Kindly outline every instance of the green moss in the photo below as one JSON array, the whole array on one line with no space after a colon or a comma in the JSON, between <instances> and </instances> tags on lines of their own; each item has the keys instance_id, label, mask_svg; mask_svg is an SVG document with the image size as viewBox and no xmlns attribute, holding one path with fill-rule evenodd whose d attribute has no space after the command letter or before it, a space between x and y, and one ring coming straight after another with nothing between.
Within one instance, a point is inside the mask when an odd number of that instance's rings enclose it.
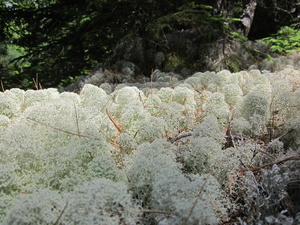
<instances>
[{"instance_id":1,"label":"green moss","mask_svg":"<svg viewBox=\"0 0 300 225\"><path fill-rule=\"evenodd\" d=\"M184 59L181 57L176 53L171 53L166 56L166 61L165 65L164 70L169 71L175 71L177 68L177 71L179 67L185 64Z\"/></svg>"}]
</instances>

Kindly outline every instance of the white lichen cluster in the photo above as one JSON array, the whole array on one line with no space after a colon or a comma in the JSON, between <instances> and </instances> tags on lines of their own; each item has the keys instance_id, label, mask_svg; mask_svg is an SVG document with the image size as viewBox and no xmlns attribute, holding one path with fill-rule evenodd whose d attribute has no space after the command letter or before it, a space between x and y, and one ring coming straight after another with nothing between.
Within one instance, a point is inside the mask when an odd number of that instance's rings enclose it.
<instances>
[{"instance_id":1,"label":"white lichen cluster","mask_svg":"<svg viewBox=\"0 0 300 225\"><path fill-rule=\"evenodd\" d=\"M25 91L17 89L6 90L0 94L0 224L216 224L227 219L231 209L236 209L238 203L230 200L230 195L236 191L232 178L240 168L256 167L265 162L270 163L267 153L276 157L283 154L286 147L297 150L300 144L300 90L299 85L300 73L293 60L294 65L275 72L255 70L232 73L226 70L218 72L199 72L183 81L158 72L153 75L156 82L135 86L120 85L113 90L110 84L103 84L99 87L87 83L79 94L63 92L59 93L56 89L32 90ZM249 194L247 201L252 201L251 194L261 198L249 182L255 179L244 179L245 189L243 194ZM266 171L262 178L265 183L260 186L270 193L272 182L266 180L271 172ZM262 214L270 221L279 215L273 215ZM280 170L273 167L274 174ZM262 145L263 140L268 146Z\"/></svg>"}]
</instances>

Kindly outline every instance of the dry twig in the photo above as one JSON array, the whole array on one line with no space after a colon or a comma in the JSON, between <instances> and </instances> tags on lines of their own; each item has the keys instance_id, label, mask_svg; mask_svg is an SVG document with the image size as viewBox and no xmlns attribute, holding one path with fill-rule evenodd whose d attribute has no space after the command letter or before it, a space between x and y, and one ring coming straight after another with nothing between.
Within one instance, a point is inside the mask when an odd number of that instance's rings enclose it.
<instances>
[{"instance_id":1,"label":"dry twig","mask_svg":"<svg viewBox=\"0 0 300 225\"><path fill-rule=\"evenodd\" d=\"M36 120L32 118L28 117L26 118L30 120L31 120L47 127L49 127L56 130L69 134L81 137L90 138L92 137L87 136L74 133L60 129L44 123Z\"/></svg>"},{"instance_id":2,"label":"dry twig","mask_svg":"<svg viewBox=\"0 0 300 225\"><path fill-rule=\"evenodd\" d=\"M177 141L183 138L187 137L192 136L192 133L188 132L190 133L187 133L180 135L176 137L170 141L172 144Z\"/></svg>"},{"instance_id":3,"label":"dry twig","mask_svg":"<svg viewBox=\"0 0 300 225\"><path fill-rule=\"evenodd\" d=\"M170 215L173 214L173 213L169 211L156 210L142 209L144 210L139 210L140 212L147 213L155 213L166 214Z\"/></svg>"},{"instance_id":4,"label":"dry twig","mask_svg":"<svg viewBox=\"0 0 300 225\"><path fill-rule=\"evenodd\" d=\"M211 174L208 174L205 181L204 182L197 195L193 205L185 222L184 225L188 225L188 221L191 216L196 205L202 193L207 182L210 175Z\"/></svg>"},{"instance_id":5,"label":"dry twig","mask_svg":"<svg viewBox=\"0 0 300 225\"><path fill-rule=\"evenodd\" d=\"M59 216L53 225L58 225L59 221L60 220L68 205L68 201L67 201L65 206L61 212Z\"/></svg>"},{"instance_id":6,"label":"dry twig","mask_svg":"<svg viewBox=\"0 0 300 225\"><path fill-rule=\"evenodd\" d=\"M242 168L242 170L246 170L255 171L260 170L267 167L272 166L276 164L278 164L282 163L286 161L295 160L300 160L300 155L295 155L291 156L281 159L275 161L271 163L266 164L258 167L250 168Z\"/></svg>"},{"instance_id":7,"label":"dry twig","mask_svg":"<svg viewBox=\"0 0 300 225\"><path fill-rule=\"evenodd\" d=\"M116 128L120 133L124 133L124 132L121 128L119 122L115 121L109 113L107 109L106 108L106 113L110 120L114 125Z\"/></svg>"}]
</instances>

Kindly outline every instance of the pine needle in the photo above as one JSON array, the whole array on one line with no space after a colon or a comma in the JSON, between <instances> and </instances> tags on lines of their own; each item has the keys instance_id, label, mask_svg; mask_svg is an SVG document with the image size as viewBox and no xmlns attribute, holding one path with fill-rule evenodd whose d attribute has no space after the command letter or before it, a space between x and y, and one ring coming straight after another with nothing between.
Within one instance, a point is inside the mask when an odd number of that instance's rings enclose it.
<instances>
[{"instance_id":1,"label":"pine needle","mask_svg":"<svg viewBox=\"0 0 300 225\"><path fill-rule=\"evenodd\" d=\"M83 135L78 134L71 132L60 129L44 123L36 120L32 118L28 117L26 118L30 120L31 120L47 127L49 127L56 130L69 134L81 137L90 138L91 138L91 137Z\"/></svg>"},{"instance_id":2,"label":"pine needle","mask_svg":"<svg viewBox=\"0 0 300 225\"><path fill-rule=\"evenodd\" d=\"M120 127L120 126L119 122L115 121L109 113L107 109L106 108L106 113L112 123L113 123L116 128L120 133L124 133L124 132Z\"/></svg>"}]
</instances>

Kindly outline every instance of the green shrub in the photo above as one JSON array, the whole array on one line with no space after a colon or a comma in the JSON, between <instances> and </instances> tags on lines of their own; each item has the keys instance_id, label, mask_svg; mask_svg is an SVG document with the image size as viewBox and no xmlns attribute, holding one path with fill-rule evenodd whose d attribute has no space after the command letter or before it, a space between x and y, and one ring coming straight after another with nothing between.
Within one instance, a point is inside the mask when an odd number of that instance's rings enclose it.
<instances>
[{"instance_id":1,"label":"green shrub","mask_svg":"<svg viewBox=\"0 0 300 225\"><path fill-rule=\"evenodd\" d=\"M294 51L300 51L300 33L299 29L296 29L292 27L290 27L286 26L282 28L272 37L268 37L263 39L268 46L269 44L271 52L277 52L277 53L285 55L290 53Z\"/></svg>"}]
</instances>

